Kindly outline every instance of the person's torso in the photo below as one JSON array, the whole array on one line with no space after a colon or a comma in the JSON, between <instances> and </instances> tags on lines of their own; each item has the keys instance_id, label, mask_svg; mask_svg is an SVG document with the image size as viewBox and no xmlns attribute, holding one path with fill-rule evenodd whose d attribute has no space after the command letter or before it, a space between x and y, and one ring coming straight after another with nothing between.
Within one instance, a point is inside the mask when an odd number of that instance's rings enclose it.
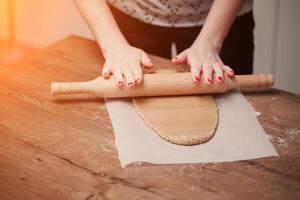
<instances>
[{"instance_id":1,"label":"person's torso","mask_svg":"<svg viewBox=\"0 0 300 200\"><path fill-rule=\"evenodd\" d=\"M175 27L184 27L199 26L203 24L213 2L213 0L107 0L109 4L120 10L125 13L137 19L147 23L160 26ZM252 0L246 0L243 6L238 15L242 15L252 10Z\"/></svg>"}]
</instances>

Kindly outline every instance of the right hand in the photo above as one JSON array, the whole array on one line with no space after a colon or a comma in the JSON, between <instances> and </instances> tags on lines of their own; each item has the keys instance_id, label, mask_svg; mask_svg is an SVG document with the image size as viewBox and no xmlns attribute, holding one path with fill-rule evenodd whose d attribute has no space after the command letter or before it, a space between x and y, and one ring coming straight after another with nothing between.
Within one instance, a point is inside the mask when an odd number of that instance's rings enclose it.
<instances>
[{"instance_id":1,"label":"right hand","mask_svg":"<svg viewBox=\"0 0 300 200\"><path fill-rule=\"evenodd\" d=\"M143 80L143 75L141 67L151 68L155 66L154 65L147 54L143 50L133 47L128 44L123 44L103 52L105 58L105 62L102 71L103 78L108 79L113 75L116 85L121 87L125 85L132 87L136 85L140 85Z\"/></svg>"}]
</instances>

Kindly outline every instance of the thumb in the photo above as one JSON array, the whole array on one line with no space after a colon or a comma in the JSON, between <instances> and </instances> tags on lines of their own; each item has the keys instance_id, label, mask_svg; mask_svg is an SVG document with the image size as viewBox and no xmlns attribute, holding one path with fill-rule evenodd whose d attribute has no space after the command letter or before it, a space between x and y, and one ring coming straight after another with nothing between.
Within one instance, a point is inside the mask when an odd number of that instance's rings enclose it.
<instances>
[{"instance_id":1,"label":"thumb","mask_svg":"<svg viewBox=\"0 0 300 200\"><path fill-rule=\"evenodd\" d=\"M152 68L154 65L148 55L147 55L143 50L141 58L141 63L144 67L148 68Z\"/></svg>"},{"instance_id":2,"label":"thumb","mask_svg":"<svg viewBox=\"0 0 300 200\"><path fill-rule=\"evenodd\" d=\"M187 59L187 49L183 51L179 54L173 58L172 58L171 62L174 64L182 64L186 63Z\"/></svg>"}]
</instances>

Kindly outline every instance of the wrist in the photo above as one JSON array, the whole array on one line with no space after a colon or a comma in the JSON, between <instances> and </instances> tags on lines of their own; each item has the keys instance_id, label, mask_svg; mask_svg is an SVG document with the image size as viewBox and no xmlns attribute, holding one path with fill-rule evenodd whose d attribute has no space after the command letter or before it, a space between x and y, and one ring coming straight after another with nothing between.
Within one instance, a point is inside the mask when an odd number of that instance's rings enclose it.
<instances>
[{"instance_id":1,"label":"wrist","mask_svg":"<svg viewBox=\"0 0 300 200\"><path fill-rule=\"evenodd\" d=\"M216 49L219 53L220 51L223 43L223 39L222 39L219 37L214 36L212 35L208 35L202 34L200 33L196 40L195 40L193 45L198 45L202 43L206 43L206 44L208 43L211 47Z\"/></svg>"}]
</instances>

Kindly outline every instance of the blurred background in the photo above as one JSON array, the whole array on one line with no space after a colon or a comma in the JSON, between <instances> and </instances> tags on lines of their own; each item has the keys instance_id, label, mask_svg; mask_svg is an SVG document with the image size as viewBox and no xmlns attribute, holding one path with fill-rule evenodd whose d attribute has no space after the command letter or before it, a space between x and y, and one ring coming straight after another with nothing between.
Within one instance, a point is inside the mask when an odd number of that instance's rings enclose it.
<instances>
[{"instance_id":1,"label":"blurred background","mask_svg":"<svg viewBox=\"0 0 300 200\"><path fill-rule=\"evenodd\" d=\"M78 12L75 7L72 0L0 0L0 71L1 66L14 60L32 53L36 50L47 46L71 34L74 34L88 38L93 38L90 31ZM254 73L271 73L275 74L275 87L295 93L300 94L300 56L299 52L300 42L300 0L254 0L254 12L256 24L255 33L255 50Z\"/></svg>"}]
</instances>

